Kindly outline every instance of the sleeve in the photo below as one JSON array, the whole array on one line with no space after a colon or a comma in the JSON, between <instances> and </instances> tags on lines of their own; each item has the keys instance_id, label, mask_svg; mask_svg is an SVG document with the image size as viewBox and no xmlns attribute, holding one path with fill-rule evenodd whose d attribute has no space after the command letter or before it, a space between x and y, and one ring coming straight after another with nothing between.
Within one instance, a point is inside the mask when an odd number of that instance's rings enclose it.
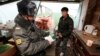
<instances>
[{"instance_id":1,"label":"sleeve","mask_svg":"<svg viewBox=\"0 0 100 56\"><path fill-rule=\"evenodd\" d=\"M24 53L28 55L30 55L31 53L31 55L34 54L35 54L41 51L46 49L49 45L48 41L46 40L41 40L43 41L39 41L35 43L30 43L29 47L27 49Z\"/></svg>"},{"instance_id":2,"label":"sleeve","mask_svg":"<svg viewBox=\"0 0 100 56\"><path fill-rule=\"evenodd\" d=\"M41 51L46 49L49 45L49 42L46 40L42 40L35 42L34 43L32 39L32 41L28 39L28 36L27 38L23 36L21 36L15 35L14 38L16 44L21 53L21 54L28 55L32 55L37 53ZM18 40L18 41L17 42L17 40Z\"/></svg>"},{"instance_id":3,"label":"sleeve","mask_svg":"<svg viewBox=\"0 0 100 56\"><path fill-rule=\"evenodd\" d=\"M73 20L71 20L73 19L69 20L68 24L69 28L65 30L62 34L62 36L67 36L71 34L73 30L74 26L73 24Z\"/></svg>"},{"instance_id":4,"label":"sleeve","mask_svg":"<svg viewBox=\"0 0 100 56\"><path fill-rule=\"evenodd\" d=\"M59 20L58 27L58 31L56 32L60 32L60 25L61 17Z\"/></svg>"},{"instance_id":5,"label":"sleeve","mask_svg":"<svg viewBox=\"0 0 100 56\"><path fill-rule=\"evenodd\" d=\"M45 49L49 46L49 42L46 40L42 40L34 42L33 43L34 39L31 40L33 41L28 41L30 40L28 39L32 37L30 36L31 37L23 36L23 32L24 34L25 32L26 31L19 26L16 26L14 30L13 35L14 40L17 47L21 53L21 54L26 55L32 55L37 53ZM16 22L15 21L15 23L16 23ZM17 21L17 23L18 23L18 22Z\"/></svg>"},{"instance_id":6,"label":"sleeve","mask_svg":"<svg viewBox=\"0 0 100 56\"><path fill-rule=\"evenodd\" d=\"M26 55L33 55L41 51L46 49L49 45L49 42L46 40L37 41L37 42L28 41L24 38L23 40L21 36L20 38L15 39L15 40L20 39L20 42L22 43L18 44L17 45L17 41L16 43L17 47L21 53L21 54ZM17 35L17 37L18 37L18 36ZM15 36L15 38L16 38L16 37Z\"/></svg>"}]
</instances>

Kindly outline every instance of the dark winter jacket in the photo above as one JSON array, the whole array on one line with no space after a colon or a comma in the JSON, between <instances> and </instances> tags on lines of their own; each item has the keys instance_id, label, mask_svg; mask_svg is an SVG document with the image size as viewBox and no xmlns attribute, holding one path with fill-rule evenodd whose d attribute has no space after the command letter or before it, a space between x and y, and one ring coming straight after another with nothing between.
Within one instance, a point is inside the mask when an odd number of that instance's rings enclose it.
<instances>
[{"instance_id":1,"label":"dark winter jacket","mask_svg":"<svg viewBox=\"0 0 100 56\"><path fill-rule=\"evenodd\" d=\"M58 32L60 32L61 33L63 37L67 37L70 36L71 32L72 34L73 29L74 25L73 27L73 20L72 19L68 14L67 18L66 18L63 20L64 17L61 17L59 21L58 28Z\"/></svg>"},{"instance_id":2,"label":"dark winter jacket","mask_svg":"<svg viewBox=\"0 0 100 56\"><path fill-rule=\"evenodd\" d=\"M21 44L17 44L17 42L16 44L18 48L21 52L22 54L28 56L29 55L33 55L38 54L36 53L43 51L41 50L45 50L49 45L49 42L46 40L44 40L44 37L50 34L46 33L43 31L39 29L35 26L34 21L33 22L33 26L31 26L31 23L23 18L22 16L18 15L17 16L15 19L15 23L18 25L15 27L14 33L14 37L15 41L18 39L21 39L22 44L21 42Z\"/></svg>"}]
</instances>

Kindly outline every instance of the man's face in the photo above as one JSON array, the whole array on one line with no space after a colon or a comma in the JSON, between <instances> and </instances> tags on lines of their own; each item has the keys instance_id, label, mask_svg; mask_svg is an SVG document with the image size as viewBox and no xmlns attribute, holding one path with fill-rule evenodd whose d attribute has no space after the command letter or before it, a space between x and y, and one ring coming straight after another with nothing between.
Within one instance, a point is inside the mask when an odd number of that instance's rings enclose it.
<instances>
[{"instance_id":1,"label":"man's face","mask_svg":"<svg viewBox=\"0 0 100 56\"><path fill-rule=\"evenodd\" d=\"M24 18L24 19L32 21L33 20L34 20L32 16L24 15L23 14Z\"/></svg>"},{"instance_id":2,"label":"man's face","mask_svg":"<svg viewBox=\"0 0 100 56\"><path fill-rule=\"evenodd\" d=\"M32 16L28 16L28 18L30 21L34 19L33 18Z\"/></svg>"},{"instance_id":3,"label":"man's face","mask_svg":"<svg viewBox=\"0 0 100 56\"><path fill-rule=\"evenodd\" d=\"M69 14L68 13L67 11L62 11L62 16L65 17Z\"/></svg>"}]
</instances>

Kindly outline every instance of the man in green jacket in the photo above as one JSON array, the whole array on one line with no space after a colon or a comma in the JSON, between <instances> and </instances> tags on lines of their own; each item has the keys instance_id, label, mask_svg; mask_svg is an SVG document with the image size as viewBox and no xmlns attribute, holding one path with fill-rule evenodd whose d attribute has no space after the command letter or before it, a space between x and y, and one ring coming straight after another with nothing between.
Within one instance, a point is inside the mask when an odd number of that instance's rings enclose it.
<instances>
[{"instance_id":1,"label":"man in green jacket","mask_svg":"<svg viewBox=\"0 0 100 56\"><path fill-rule=\"evenodd\" d=\"M62 52L64 55L62 56L67 56L66 52L67 54L66 50L67 51L66 47L67 49L66 45L67 45L68 38L69 39L71 34L73 30L73 21L71 17L69 16L68 12L68 8L67 7L63 7L61 10L62 14L61 18L60 18L58 26L58 30L57 34L59 37L57 40L57 47L59 47L62 40L63 45L62 43Z\"/></svg>"}]
</instances>

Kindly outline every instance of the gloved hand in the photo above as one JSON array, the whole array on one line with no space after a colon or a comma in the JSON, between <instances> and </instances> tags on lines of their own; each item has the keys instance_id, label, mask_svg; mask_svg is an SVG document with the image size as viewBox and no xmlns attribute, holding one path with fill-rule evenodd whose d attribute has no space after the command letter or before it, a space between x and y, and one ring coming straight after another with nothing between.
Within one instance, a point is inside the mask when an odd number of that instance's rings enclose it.
<instances>
[{"instance_id":1,"label":"gloved hand","mask_svg":"<svg viewBox=\"0 0 100 56\"><path fill-rule=\"evenodd\" d=\"M44 36L45 40L48 40L49 44L53 44L51 43L55 41L54 40L50 35L45 37Z\"/></svg>"},{"instance_id":2,"label":"gloved hand","mask_svg":"<svg viewBox=\"0 0 100 56\"><path fill-rule=\"evenodd\" d=\"M58 32L56 32L56 35L60 37L58 38L62 38L62 34Z\"/></svg>"}]
</instances>

